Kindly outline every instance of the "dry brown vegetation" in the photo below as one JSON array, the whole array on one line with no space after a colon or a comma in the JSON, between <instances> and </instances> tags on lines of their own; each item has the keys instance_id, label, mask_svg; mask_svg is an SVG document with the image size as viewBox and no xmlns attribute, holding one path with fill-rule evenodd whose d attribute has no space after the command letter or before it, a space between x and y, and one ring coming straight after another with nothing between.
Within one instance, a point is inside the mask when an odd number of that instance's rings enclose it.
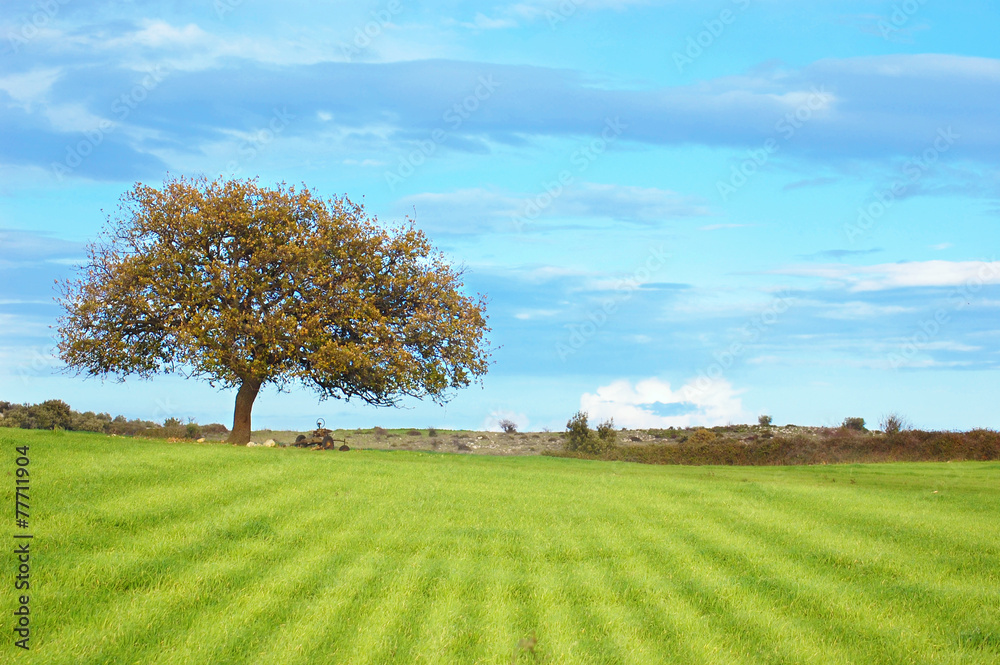
<instances>
[{"instance_id":1,"label":"dry brown vegetation","mask_svg":"<svg viewBox=\"0 0 1000 665\"><path fill-rule=\"evenodd\" d=\"M618 430L616 446L600 454L566 450L567 436L562 432L523 432L514 434L463 430L435 430L432 437L428 430L394 429L337 430L336 437L346 436L353 449L416 450L487 455L546 455L659 464L715 465L780 465L906 461L1000 460L1000 432L984 429L961 432L933 432L910 430L892 434L840 427L807 427L801 426L768 427L735 425L726 427L673 429ZM273 438L280 443L293 440L297 432L264 432L255 432L255 439Z\"/></svg>"},{"instance_id":2,"label":"dry brown vegetation","mask_svg":"<svg viewBox=\"0 0 1000 665\"><path fill-rule=\"evenodd\" d=\"M1000 460L1000 432L980 428L967 432L934 432L911 430L890 434L857 430L845 427L829 428L798 427L770 428L737 426L727 428L688 430L647 431L647 437L631 435L629 443L617 446L599 456L563 451L548 453L554 455L581 458L627 461L656 464L719 465L780 465L914 461Z\"/></svg>"},{"instance_id":3,"label":"dry brown vegetation","mask_svg":"<svg viewBox=\"0 0 1000 665\"><path fill-rule=\"evenodd\" d=\"M613 446L573 448L566 432L503 432L404 428L334 429L333 438L348 440L351 449L430 451L486 455L545 455L658 464L709 465L780 465L914 461L1000 460L1000 433L988 429L954 432L910 430L879 432L846 426L828 427L733 425L709 428L622 430L605 432L614 436ZM52 400L38 405L18 405L0 401L0 427L91 431L142 438L195 439L202 437L210 443L220 443L229 432L223 424L200 425L169 418L163 425L104 414L78 413L61 401ZM292 445L298 435L310 432L259 430L252 433L255 443L272 439L282 446Z\"/></svg>"}]
</instances>

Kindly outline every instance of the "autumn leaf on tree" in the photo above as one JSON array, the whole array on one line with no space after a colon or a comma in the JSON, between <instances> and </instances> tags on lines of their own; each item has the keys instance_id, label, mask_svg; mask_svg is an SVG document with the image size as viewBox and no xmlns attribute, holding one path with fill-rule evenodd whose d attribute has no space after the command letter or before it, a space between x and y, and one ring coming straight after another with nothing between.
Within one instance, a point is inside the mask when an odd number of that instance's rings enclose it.
<instances>
[{"instance_id":1,"label":"autumn leaf on tree","mask_svg":"<svg viewBox=\"0 0 1000 665\"><path fill-rule=\"evenodd\" d=\"M119 212L99 239L88 247L88 262L79 277L62 282L59 354L71 370L99 377L151 376L171 372L207 379L213 386L237 390L231 443L246 444L250 439L252 406L261 387L270 383L282 389L294 381L315 389L321 397L358 398L372 405L395 406L404 395L447 402L449 389L467 386L489 369L484 296L473 299L462 294L461 272L455 270L412 223L388 230L346 197L321 200L311 190L279 184L274 189L259 187L256 180L180 179L167 180L160 190L140 183L123 196Z\"/></svg>"}]
</instances>

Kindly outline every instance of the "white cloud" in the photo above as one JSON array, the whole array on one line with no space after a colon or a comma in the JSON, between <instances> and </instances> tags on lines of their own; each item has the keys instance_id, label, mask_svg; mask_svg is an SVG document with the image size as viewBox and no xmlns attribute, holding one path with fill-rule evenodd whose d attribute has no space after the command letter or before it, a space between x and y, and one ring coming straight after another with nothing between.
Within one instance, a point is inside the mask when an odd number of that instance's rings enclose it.
<instances>
[{"instance_id":1,"label":"white cloud","mask_svg":"<svg viewBox=\"0 0 1000 665\"><path fill-rule=\"evenodd\" d=\"M37 317L19 314L4 313L0 312L0 329L3 337L13 337L17 336L26 337L48 337L51 333L50 326L47 320L42 320Z\"/></svg>"},{"instance_id":2,"label":"white cloud","mask_svg":"<svg viewBox=\"0 0 1000 665\"><path fill-rule=\"evenodd\" d=\"M754 357L748 358L746 362L747 364L756 365L774 365L783 362L784 359L775 355L763 355Z\"/></svg>"},{"instance_id":3,"label":"white cloud","mask_svg":"<svg viewBox=\"0 0 1000 665\"><path fill-rule=\"evenodd\" d=\"M526 310L515 313L514 318L521 320L530 320L540 318L553 316L559 313L559 310L535 309L531 310Z\"/></svg>"},{"instance_id":4,"label":"white cloud","mask_svg":"<svg viewBox=\"0 0 1000 665\"><path fill-rule=\"evenodd\" d=\"M371 159L358 160L352 159L345 159L341 162L346 165L356 165L364 167L375 167L384 166L385 162L377 160Z\"/></svg>"},{"instance_id":5,"label":"white cloud","mask_svg":"<svg viewBox=\"0 0 1000 665\"><path fill-rule=\"evenodd\" d=\"M347 62L360 57L345 54L345 47L351 46L355 29L364 29L371 17L359 18L359 23L331 28L313 26L311 30L300 30L298 38L292 42L272 34L225 34L219 31L207 31L195 23L176 25L157 19L145 19L135 28L121 32L117 25L97 26L86 32L53 30L40 31L35 43L46 45L51 52L70 53L77 52L91 56L97 53L119 55L122 66L140 70L156 65L179 71L194 71L214 69L223 61L234 58L276 65L311 65L324 62ZM409 60L450 57L449 46L438 32L417 26L405 31L392 22L382 25L382 30L369 46L363 49L363 59L368 62Z\"/></svg>"},{"instance_id":6,"label":"white cloud","mask_svg":"<svg viewBox=\"0 0 1000 665\"><path fill-rule=\"evenodd\" d=\"M507 6L503 11L508 14L530 20L545 18L551 21L565 21L578 11L585 10L593 11L606 9L621 11L631 6L649 4L649 0L526 0Z\"/></svg>"},{"instance_id":7,"label":"white cloud","mask_svg":"<svg viewBox=\"0 0 1000 665\"><path fill-rule=\"evenodd\" d=\"M726 229L741 228L749 226L745 224L714 224L712 225L702 226L697 230L706 231L713 231L717 230Z\"/></svg>"},{"instance_id":8,"label":"white cloud","mask_svg":"<svg viewBox=\"0 0 1000 665\"><path fill-rule=\"evenodd\" d=\"M990 58L942 54L893 54L895 55L864 56L842 59L821 60L814 65L818 69L824 70L849 72L866 76L876 75L891 78L953 77L1000 82L1000 60Z\"/></svg>"},{"instance_id":9,"label":"white cloud","mask_svg":"<svg viewBox=\"0 0 1000 665\"><path fill-rule=\"evenodd\" d=\"M416 208L418 214L427 215L441 231L474 232L486 229L516 231L525 220L530 223L550 219L610 219L649 223L682 217L706 216L710 211L699 199L666 189L586 182L572 183L554 197L540 189L533 193L516 193L484 188L471 188L442 193L426 192L404 197L397 204L402 211Z\"/></svg>"},{"instance_id":10,"label":"white cloud","mask_svg":"<svg viewBox=\"0 0 1000 665\"><path fill-rule=\"evenodd\" d=\"M85 103L77 103L47 105L43 107L43 113L50 123L53 129L62 132L82 132L91 131L101 126L101 122L111 122L110 118L94 114Z\"/></svg>"},{"instance_id":11,"label":"white cloud","mask_svg":"<svg viewBox=\"0 0 1000 665\"><path fill-rule=\"evenodd\" d=\"M517 27L518 22L510 18L492 18L487 16L480 12L474 18L472 22L462 22L458 24L463 27L480 30L504 29L508 28Z\"/></svg>"},{"instance_id":12,"label":"white cloud","mask_svg":"<svg viewBox=\"0 0 1000 665\"><path fill-rule=\"evenodd\" d=\"M478 263L474 265L478 272L484 273L489 272L505 278L521 280L535 284L541 284L555 280L593 277L602 274L598 272L554 265L532 265L508 266L497 264Z\"/></svg>"},{"instance_id":13,"label":"white cloud","mask_svg":"<svg viewBox=\"0 0 1000 665\"><path fill-rule=\"evenodd\" d=\"M982 350L982 347L964 344L957 342L944 340L942 341L928 342L920 345L920 349L925 350L940 350L962 352L972 352Z\"/></svg>"},{"instance_id":14,"label":"white cloud","mask_svg":"<svg viewBox=\"0 0 1000 665\"><path fill-rule=\"evenodd\" d=\"M933 260L866 266L853 266L842 264L829 264L814 266L801 266L772 271L777 274L824 278L843 283L850 291L859 292L911 287L930 287L993 284L1000 283L1000 261L954 261Z\"/></svg>"},{"instance_id":15,"label":"white cloud","mask_svg":"<svg viewBox=\"0 0 1000 665\"><path fill-rule=\"evenodd\" d=\"M47 261L51 262L57 259L72 259L74 263L83 260L75 258L84 254L84 244L57 238L45 233L13 229L0 229L0 247L3 251L0 260L0 267L14 267L26 264Z\"/></svg>"},{"instance_id":16,"label":"white cloud","mask_svg":"<svg viewBox=\"0 0 1000 665\"><path fill-rule=\"evenodd\" d=\"M111 48L134 45L151 48L180 47L188 47L205 44L212 37L195 24L191 23L183 27L175 27L162 20L145 20L141 29L118 38L103 42L102 47Z\"/></svg>"},{"instance_id":17,"label":"white cloud","mask_svg":"<svg viewBox=\"0 0 1000 665\"><path fill-rule=\"evenodd\" d=\"M675 391L668 383L654 377L637 382L634 387L628 380L619 380L598 388L594 394L586 393L581 397L581 407L596 423L613 417L616 425L631 428L712 426L744 421L748 417L738 393L727 380L702 377L691 381ZM689 412L678 415L659 415L655 409L672 406Z\"/></svg>"},{"instance_id":18,"label":"white cloud","mask_svg":"<svg viewBox=\"0 0 1000 665\"><path fill-rule=\"evenodd\" d=\"M917 308L891 305L880 305L859 301L854 301L842 303L824 303L812 301L798 301L797 304L802 305L814 304L823 309L818 315L823 318L840 319L848 320L873 318L916 311Z\"/></svg>"},{"instance_id":19,"label":"white cloud","mask_svg":"<svg viewBox=\"0 0 1000 665\"><path fill-rule=\"evenodd\" d=\"M37 69L21 74L10 74L6 76L0 77L0 89L6 92L26 110L30 111L32 104L45 101L49 90L62 74L62 70L58 68L51 68L47 69Z\"/></svg>"}]
</instances>

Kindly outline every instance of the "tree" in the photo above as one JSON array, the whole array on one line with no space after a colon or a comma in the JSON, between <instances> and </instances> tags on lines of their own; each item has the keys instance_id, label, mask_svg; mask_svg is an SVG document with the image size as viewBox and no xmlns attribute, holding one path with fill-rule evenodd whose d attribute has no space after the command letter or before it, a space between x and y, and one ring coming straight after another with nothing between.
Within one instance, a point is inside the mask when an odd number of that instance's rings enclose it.
<instances>
[{"instance_id":1,"label":"tree","mask_svg":"<svg viewBox=\"0 0 1000 665\"><path fill-rule=\"evenodd\" d=\"M445 403L448 389L463 387L487 372L489 359L484 295L475 300L460 293L462 271L455 271L412 223L386 230L346 197L321 200L304 186L299 191L282 183L271 189L259 187L256 180L201 179L168 179L160 190L138 183L123 196L117 217L111 217L100 239L88 247L88 262L79 277L62 282L59 354L71 370L102 378L175 372L207 379L212 386L237 390L230 443L246 444L250 438L252 405L262 386L272 384L283 390L292 381L314 388L322 398L358 398L372 405L392 406L406 395Z\"/></svg>"},{"instance_id":2,"label":"tree","mask_svg":"<svg viewBox=\"0 0 1000 665\"><path fill-rule=\"evenodd\" d=\"M518 425L514 421L505 418L499 421L499 425L504 433L509 434L516 434Z\"/></svg>"}]
</instances>

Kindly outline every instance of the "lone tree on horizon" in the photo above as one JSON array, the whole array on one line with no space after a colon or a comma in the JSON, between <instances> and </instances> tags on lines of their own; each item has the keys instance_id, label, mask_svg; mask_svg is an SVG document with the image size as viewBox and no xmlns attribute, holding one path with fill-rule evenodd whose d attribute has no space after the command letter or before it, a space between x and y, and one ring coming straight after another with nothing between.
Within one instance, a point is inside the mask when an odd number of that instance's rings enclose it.
<instances>
[{"instance_id":1,"label":"lone tree on horizon","mask_svg":"<svg viewBox=\"0 0 1000 665\"><path fill-rule=\"evenodd\" d=\"M321 200L305 187L299 190L281 183L272 189L259 187L256 180L209 180L203 178L166 180L160 190L138 183L123 196L117 220L111 217L101 239L88 246L88 262L81 277L61 282L60 357L77 372L104 378L176 372L237 391L230 442L244 445L250 440L252 407L259 390L268 383L283 389L293 381L313 388L324 398L358 398L372 405L395 406L404 395L447 402L447 389L465 387L488 370L484 295L475 300L460 293L461 276L413 225L386 230L346 197Z\"/></svg>"}]
</instances>

